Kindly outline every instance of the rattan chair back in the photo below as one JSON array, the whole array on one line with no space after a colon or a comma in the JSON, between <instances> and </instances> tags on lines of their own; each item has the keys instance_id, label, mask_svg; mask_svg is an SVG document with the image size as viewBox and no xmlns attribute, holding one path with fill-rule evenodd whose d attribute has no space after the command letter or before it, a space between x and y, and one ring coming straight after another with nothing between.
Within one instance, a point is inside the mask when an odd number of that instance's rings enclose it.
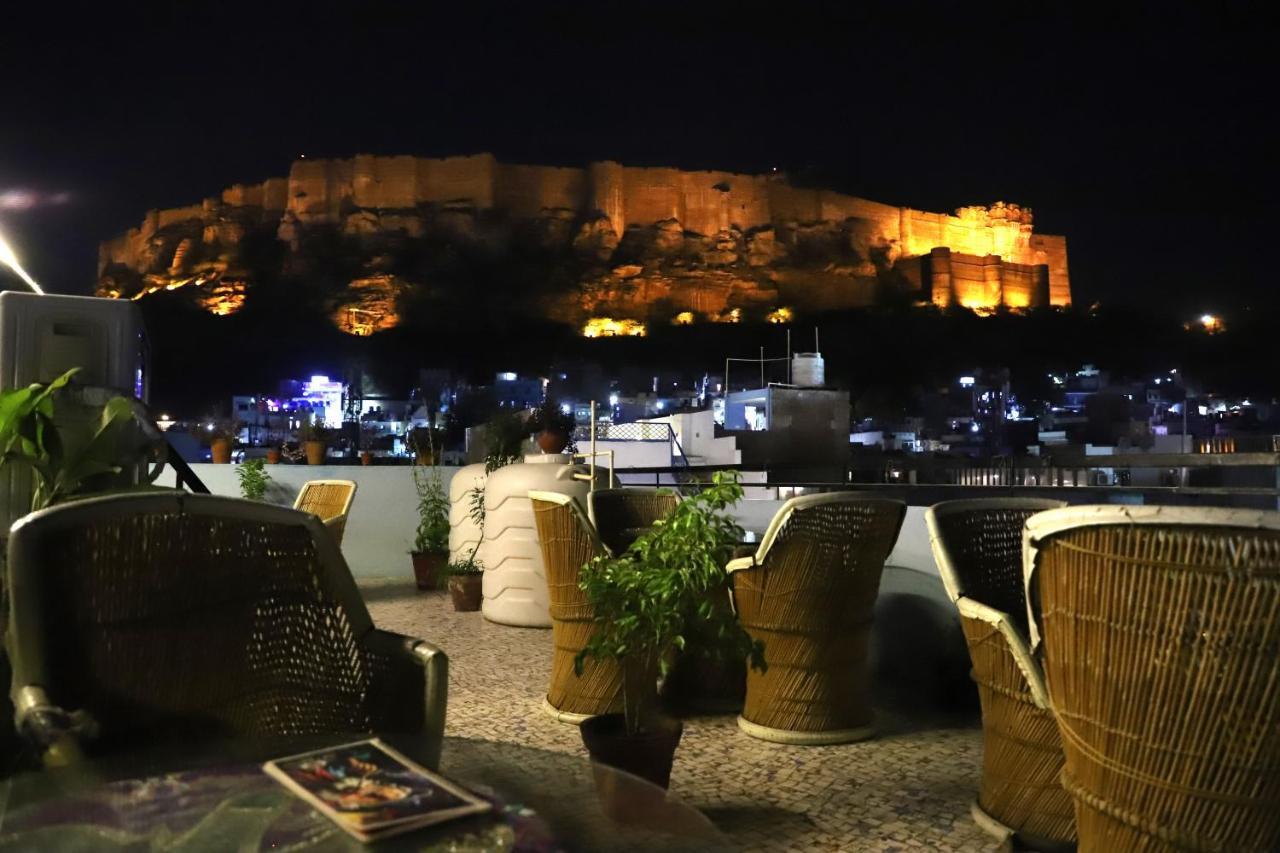
<instances>
[{"instance_id":1,"label":"rattan chair back","mask_svg":"<svg viewBox=\"0 0 1280 853\"><path fill-rule=\"evenodd\" d=\"M220 497L174 493L113 496L79 501L30 515L12 528L8 569L14 604L9 639L19 717L46 704L89 714L100 733L95 745L103 751L137 742L383 731L425 733L433 742L418 753L437 756L443 728L447 673L444 656L426 644L376 630L338 547L313 516L285 508Z\"/></svg>"},{"instance_id":2,"label":"rattan chair back","mask_svg":"<svg viewBox=\"0 0 1280 853\"><path fill-rule=\"evenodd\" d=\"M354 481L344 480L312 480L303 485L294 503L294 509L318 516L330 530L340 546L342 541L349 512L357 490L357 485Z\"/></svg>"},{"instance_id":3,"label":"rattan chair back","mask_svg":"<svg viewBox=\"0 0 1280 853\"><path fill-rule=\"evenodd\" d=\"M590 601L578 585L580 568L596 556L610 553L577 501L569 496L550 492L530 491L530 495L548 587L554 649L551 676L545 707L561 721L577 723L589 716L622 711L621 671L613 660L586 660L581 677L575 673L574 659L589 641L595 630L594 615Z\"/></svg>"},{"instance_id":4,"label":"rattan chair back","mask_svg":"<svg viewBox=\"0 0 1280 853\"><path fill-rule=\"evenodd\" d=\"M1026 611L1022 573L1022 529L1028 516L1066 505L1061 501L1027 498L995 498L943 502L925 511L933 553L948 594L956 604L973 666L972 675L978 687L984 731L983 771L974 815L985 828L1003 836L1015 831L1032 844L1041 841L1069 843L1076 839L1072 799L1059 782L1064 757L1056 723L1047 703L1038 668L1029 652L1026 634Z\"/></svg>"},{"instance_id":5,"label":"rattan chair back","mask_svg":"<svg viewBox=\"0 0 1280 853\"><path fill-rule=\"evenodd\" d=\"M1198 508L1094 506L1054 510L1028 519L1024 540L1027 592L1032 635L1042 657L1050 699L1067 757L1062 781L1075 799L1081 850L1132 851L1165 850L1280 851L1280 512Z\"/></svg>"},{"instance_id":6,"label":"rattan chair back","mask_svg":"<svg viewBox=\"0 0 1280 853\"><path fill-rule=\"evenodd\" d=\"M615 488L594 490L588 494L588 517L604 542L613 553L621 554L643 533L651 528L654 524L670 515L679 503L680 497L676 492L666 489Z\"/></svg>"},{"instance_id":7,"label":"rattan chair back","mask_svg":"<svg viewBox=\"0 0 1280 853\"><path fill-rule=\"evenodd\" d=\"M768 671L748 673L747 694L740 725L749 733L769 739L800 743L838 742L869 735L872 715L868 695L867 654L873 611L885 560L895 544L906 510L902 502L848 492L792 498L781 507L764 536L754 558L731 562L734 602L741 624L753 637L763 641Z\"/></svg>"}]
</instances>

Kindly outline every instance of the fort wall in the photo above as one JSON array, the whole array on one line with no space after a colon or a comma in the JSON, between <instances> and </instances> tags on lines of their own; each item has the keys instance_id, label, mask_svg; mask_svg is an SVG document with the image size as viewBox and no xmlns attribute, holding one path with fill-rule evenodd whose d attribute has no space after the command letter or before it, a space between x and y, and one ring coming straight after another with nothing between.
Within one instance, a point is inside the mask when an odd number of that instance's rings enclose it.
<instances>
[{"instance_id":1,"label":"fort wall","mask_svg":"<svg viewBox=\"0 0 1280 853\"><path fill-rule=\"evenodd\" d=\"M1014 205L960 208L954 215L898 207L822 189L794 187L780 176L626 166L608 160L577 168L498 163L491 153L446 158L358 155L348 160L296 160L285 178L273 178L259 184L235 185L201 204L148 212L140 226L100 246L100 272L112 263L137 268L149 259L148 244L159 230L193 220L208 224L227 217L268 221L292 217L303 223L340 223L357 210L409 210L424 206L468 205L479 210L497 209L515 218L535 218L553 210L603 214L619 237L629 227L676 219L686 231L708 236L736 227L744 231L776 224L857 221L856 232L870 243L892 250L894 258L925 258L941 246L955 254L950 261L931 260L930 269L951 268L949 275L963 286L933 287L933 293L959 293L961 303L1007 292L1010 300L1039 305L1038 284L1019 268L1046 268L1048 302L1057 306L1071 303L1066 241L1062 236L1033 233L1031 210ZM997 257L999 274L986 270L992 264L973 260Z\"/></svg>"}]
</instances>

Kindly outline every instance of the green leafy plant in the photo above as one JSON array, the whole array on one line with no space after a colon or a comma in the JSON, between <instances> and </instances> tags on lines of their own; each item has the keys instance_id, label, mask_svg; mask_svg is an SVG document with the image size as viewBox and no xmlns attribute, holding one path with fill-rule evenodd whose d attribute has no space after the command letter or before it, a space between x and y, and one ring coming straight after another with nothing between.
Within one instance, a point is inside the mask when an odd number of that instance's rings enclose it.
<instances>
[{"instance_id":1,"label":"green leafy plant","mask_svg":"<svg viewBox=\"0 0 1280 853\"><path fill-rule=\"evenodd\" d=\"M571 436L576 425L576 421L572 414L563 411L559 401L553 395L548 395L540 406L535 410L530 418L527 426L528 432L535 433L545 431L559 432Z\"/></svg>"},{"instance_id":2,"label":"green leafy plant","mask_svg":"<svg viewBox=\"0 0 1280 853\"><path fill-rule=\"evenodd\" d=\"M297 431L298 440L301 444L310 441L319 441L328 442L332 435L332 430L315 421L314 415L309 414L302 419Z\"/></svg>"},{"instance_id":3,"label":"green leafy plant","mask_svg":"<svg viewBox=\"0 0 1280 853\"><path fill-rule=\"evenodd\" d=\"M248 500L260 501L264 499L266 491L272 480L271 476L267 473L264 459L253 459L245 461L235 469L239 480L242 497Z\"/></svg>"},{"instance_id":4,"label":"green leafy plant","mask_svg":"<svg viewBox=\"0 0 1280 853\"><path fill-rule=\"evenodd\" d=\"M714 639L719 649L745 657L755 669L765 669L763 644L750 638L727 607L716 605L717 597L726 596L728 579L723 567L742 536L742 529L725 511L744 496L733 472L717 472L712 484L699 494L680 503L671 515L637 538L622 555L596 557L582 568L579 584L593 604L596 632L575 659L575 668L580 675L586 658L617 659L623 674L624 714L629 735L650 729L658 675L667 673L671 650L684 649L691 632Z\"/></svg>"},{"instance_id":5,"label":"green leafy plant","mask_svg":"<svg viewBox=\"0 0 1280 853\"><path fill-rule=\"evenodd\" d=\"M450 528L448 516L449 502L438 466L415 465L413 467L414 484L418 497L419 522L415 535L413 553L447 552Z\"/></svg>"},{"instance_id":6,"label":"green leafy plant","mask_svg":"<svg viewBox=\"0 0 1280 853\"><path fill-rule=\"evenodd\" d=\"M484 570L483 564L475 560L474 554L464 559L452 561L448 563L444 570L443 575L446 581L449 576L465 576L482 574Z\"/></svg>"},{"instance_id":7,"label":"green leafy plant","mask_svg":"<svg viewBox=\"0 0 1280 853\"><path fill-rule=\"evenodd\" d=\"M502 412L492 418L485 426L485 469L487 474L507 465L521 461L523 444L531 432L528 422L520 415L513 412Z\"/></svg>"},{"instance_id":8,"label":"green leafy plant","mask_svg":"<svg viewBox=\"0 0 1280 853\"><path fill-rule=\"evenodd\" d=\"M210 428L205 430L205 439L210 443L216 440L225 440L235 443L243 424L233 419L215 419L209 420Z\"/></svg>"},{"instance_id":9,"label":"green leafy plant","mask_svg":"<svg viewBox=\"0 0 1280 853\"><path fill-rule=\"evenodd\" d=\"M34 383L26 388L0 392L0 459L3 463L25 466L31 470L35 481L31 505L33 511L88 493L110 490L124 485L119 478L120 473L149 459L164 460L165 445L162 435L155 431L139 402L120 396L109 399L93 417L63 419L80 425L59 427L54 421L55 402L79 405L65 399L65 391L80 368L73 368L47 384ZM161 470L158 465L151 475L152 482Z\"/></svg>"}]
</instances>

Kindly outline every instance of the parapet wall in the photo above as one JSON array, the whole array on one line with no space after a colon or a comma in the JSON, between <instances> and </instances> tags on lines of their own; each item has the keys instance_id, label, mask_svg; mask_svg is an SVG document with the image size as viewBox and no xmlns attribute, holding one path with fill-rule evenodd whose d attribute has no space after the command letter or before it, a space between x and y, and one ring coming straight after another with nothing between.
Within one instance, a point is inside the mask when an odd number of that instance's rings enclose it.
<instances>
[{"instance_id":1,"label":"parapet wall","mask_svg":"<svg viewBox=\"0 0 1280 853\"><path fill-rule=\"evenodd\" d=\"M287 176L252 185L235 185L199 205L148 212L140 227L101 245L99 274L113 263L140 270L149 257L149 243L158 230L188 222L210 224L225 220L271 222L283 218L305 223L344 223L347 216L360 210L410 210L425 206L466 206L481 210L498 209L515 218L535 218L552 211L571 211L576 215L603 214L619 238L627 228L674 220L686 231L709 236L734 228L744 231L788 223L860 221L859 233L895 258L926 257L939 246L967 256L995 256L1011 265L1047 266L1048 301L1057 306L1071 303L1065 237L1033 233L1031 209L1000 203L987 207L960 208L954 215L888 205L827 190L792 186L783 176L625 166L609 160L577 168L498 163L491 153L445 158L359 155L347 160L296 160Z\"/></svg>"}]
</instances>

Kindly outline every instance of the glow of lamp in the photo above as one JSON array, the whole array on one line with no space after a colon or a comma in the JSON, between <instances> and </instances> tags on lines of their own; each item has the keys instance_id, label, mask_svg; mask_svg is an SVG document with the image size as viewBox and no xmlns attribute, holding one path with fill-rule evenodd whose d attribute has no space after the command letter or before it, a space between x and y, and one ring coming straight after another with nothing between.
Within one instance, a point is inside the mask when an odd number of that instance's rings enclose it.
<instances>
[{"instance_id":1,"label":"glow of lamp","mask_svg":"<svg viewBox=\"0 0 1280 853\"><path fill-rule=\"evenodd\" d=\"M0 263L8 267L32 289L35 293L43 295L44 291L28 273L22 267L16 255L2 234L0 234Z\"/></svg>"}]
</instances>

